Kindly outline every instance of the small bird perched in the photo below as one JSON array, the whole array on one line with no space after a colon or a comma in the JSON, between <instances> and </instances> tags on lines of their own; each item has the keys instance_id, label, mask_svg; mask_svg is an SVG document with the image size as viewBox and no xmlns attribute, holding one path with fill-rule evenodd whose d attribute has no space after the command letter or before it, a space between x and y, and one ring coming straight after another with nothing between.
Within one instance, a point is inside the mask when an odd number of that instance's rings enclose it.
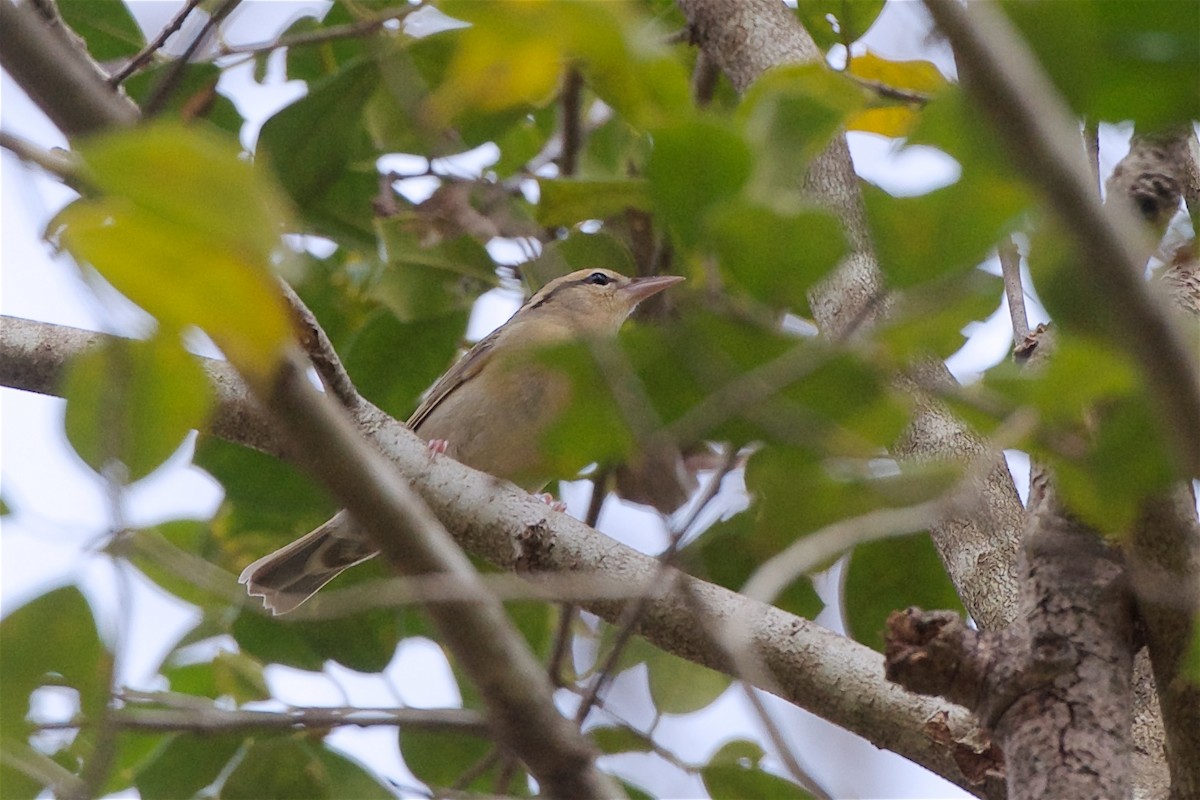
<instances>
[{"instance_id":1,"label":"small bird perched","mask_svg":"<svg viewBox=\"0 0 1200 800\"><path fill-rule=\"evenodd\" d=\"M553 476L545 474L539 447L540 435L570 403L570 382L536 358L538 349L588 337L613 337L634 308L643 300L683 280L676 275L631 279L607 269L586 269L557 278L535 293L507 322L476 344L435 383L406 424L439 452L449 452L464 464L511 481L532 492L541 489ZM263 597L264 605L276 615L292 611L345 569L369 559L378 553L345 510L300 539L248 565L239 578L251 596Z\"/></svg>"}]
</instances>

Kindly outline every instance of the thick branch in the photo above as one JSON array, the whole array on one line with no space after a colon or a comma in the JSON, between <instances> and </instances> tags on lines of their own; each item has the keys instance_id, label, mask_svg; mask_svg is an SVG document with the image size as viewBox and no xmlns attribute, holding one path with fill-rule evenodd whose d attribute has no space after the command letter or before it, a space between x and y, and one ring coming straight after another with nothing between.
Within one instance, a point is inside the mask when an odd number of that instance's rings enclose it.
<instances>
[{"instance_id":1,"label":"thick branch","mask_svg":"<svg viewBox=\"0 0 1200 800\"><path fill-rule=\"evenodd\" d=\"M0 3L0 63L33 100L68 137L134 124L140 114L130 101L116 94L97 70L73 50L67 41L50 30L28 3L19 6L7 0Z\"/></svg>"},{"instance_id":2,"label":"thick branch","mask_svg":"<svg viewBox=\"0 0 1200 800\"><path fill-rule=\"evenodd\" d=\"M746 599L726 589L684 576L675 592L656 598L649 606L638 632L665 650L718 670L729 667L712 651L705 626L697 624L693 602L718 624L735 615L751 621L750 640L773 675L771 690L794 703L938 773L969 790L990 797L996 786L978 786L960 765L972 762L971 754L987 748L986 738L961 709L914 696L883 681L881 658L871 650L804 619ZM467 551L509 570L596 573L631 587L647 586L658 575L658 561L622 545L569 517L550 513L543 504L506 483L445 458L430 460L424 444L401 424L374 408L365 410L359 424L412 485ZM101 336L36 322L0 317L0 385L53 394L65 363L55 344L65 342L77 353L85 339ZM255 416L244 390L235 383L217 383L218 420L245 420ZM213 432L232 441L278 453L283 449L267 432L229 424ZM616 598L588 601L584 606L609 621L618 620L625 603ZM205 362L211 376L227 374L227 364Z\"/></svg>"}]
</instances>

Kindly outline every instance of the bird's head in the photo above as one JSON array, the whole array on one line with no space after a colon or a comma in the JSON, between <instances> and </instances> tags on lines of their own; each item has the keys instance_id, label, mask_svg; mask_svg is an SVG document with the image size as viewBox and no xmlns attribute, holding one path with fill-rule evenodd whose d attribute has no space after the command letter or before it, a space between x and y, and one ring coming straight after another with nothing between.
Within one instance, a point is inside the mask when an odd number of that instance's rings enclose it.
<instances>
[{"instance_id":1,"label":"bird's head","mask_svg":"<svg viewBox=\"0 0 1200 800\"><path fill-rule=\"evenodd\" d=\"M683 280L681 276L657 276L632 279L608 269L594 268L577 271L553 280L532 296L517 314L558 322L587 334L615 334L625 320L641 301Z\"/></svg>"}]
</instances>

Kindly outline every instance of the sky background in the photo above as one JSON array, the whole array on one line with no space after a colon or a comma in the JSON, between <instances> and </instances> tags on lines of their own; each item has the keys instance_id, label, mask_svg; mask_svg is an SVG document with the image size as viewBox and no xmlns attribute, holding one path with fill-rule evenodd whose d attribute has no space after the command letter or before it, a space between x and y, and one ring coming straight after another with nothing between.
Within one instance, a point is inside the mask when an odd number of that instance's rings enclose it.
<instances>
[{"instance_id":1,"label":"sky background","mask_svg":"<svg viewBox=\"0 0 1200 800\"><path fill-rule=\"evenodd\" d=\"M0 494L15 512L0 522L0 610L6 613L51 586L77 582L85 591L109 640L129 642L118 668L126 685L146 690L166 688L154 671L175 640L200 619L197 610L166 595L131 569L117 575L108 559L94 555L116 518L138 527L176 518L210 518L222 498L221 487L203 471L190 466L190 440L161 470L128 488L115 510L103 484L70 451L62 431L63 401L0 388ZM0 243L0 313L126 335L145 331L146 317L117 297L98 301L69 260L52 257L39 236L47 221L74 194L22 165L5 150L0 165L2 200ZM833 795L841 797L966 797L964 793L906 761L772 697L765 697L800 759ZM297 705L459 705L458 690L438 647L412 638L402 644L389 667L379 676L363 676L332 664L321 674L281 667L270 667L267 677L276 698ZM850 146L859 175L895 194L917 194L955 181L959 170L953 159L927 147L907 147L879 136L851 133ZM759 738L760 728L734 687L702 714L661 719L655 737L686 761L704 760L723 742L738 735ZM949 53L930 37L921 4L893 1L859 45L891 59L925 58L952 74ZM251 149L263 120L305 92L303 83L283 81L281 54L275 54L264 84L255 83L250 64L226 72L219 87L247 118L240 139ZM1011 345L1007 307L998 296L995 314L963 331L969 338L947 365L964 382L1006 357ZM240 6L224 29L226 42L237 44L265 41L303 13L323 13L328 3L249 1ZM342 729L327 740L403 787L418 786L399 758L394 728ZM65 146L65 140L6 74L0 84L0 128L44 147ZM665 523L655 514L613 501L606 505L599 529L639 549L655 553L665 542ZM698 780L649 755L627 755L609 764L655 794L680 797L703 793ZM609 698L610 709L636 726L649 726L650 702L643 668L620 675ZM513 312L522 300L518 293L500 288L482 298L472 317L469 336L479 339ZM133 2L132 11L151 36L178 10L179 2ZM1127 149L1129 131L1116 126L1101 127L1102 174L1106 174ZM744 508L747 501L739 474L729 476L708 514L714 517ZM453 161L455 173L478 173L495 157L486 146ZM589 483L565 484L562 493L571 514L582 516L588 502ZM499 262L512 263L524 257L515 243L495 242L488 248ZM407 181L401 189L416 202L434 189L433 179ZM39 712L58 718L71 712L60 697L44 696ZM1024 494L1027 466L1021 454L1010 454L1019 489ZM214 648L235 648L231 640L205 642L192 655L208 660ZM830 606L818 621L838 631L841 627L836 608ZM1039 304L1029 303L1031 325L1047 319ZM828 600L835 596L836 573L822 584ZM181 31L185 42L199 27L193 22ZM400 155L382 161L391 169ZM835 64L845 56L835 51L830 58Z\"/></svg>"}]
</instances>

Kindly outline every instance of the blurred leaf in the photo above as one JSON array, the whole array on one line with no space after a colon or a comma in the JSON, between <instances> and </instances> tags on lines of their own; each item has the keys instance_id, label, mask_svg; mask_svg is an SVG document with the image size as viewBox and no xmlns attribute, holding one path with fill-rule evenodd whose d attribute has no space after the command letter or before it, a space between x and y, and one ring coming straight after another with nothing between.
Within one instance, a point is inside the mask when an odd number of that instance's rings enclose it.
<instances>
[{"instance_id":1,"label":"blurred leaf","mask_svg":"<svg viewBox=\"0 0 1200 800\"><path fill-rule=\"evenodd\" d=\"M749 769L734 765L711 765L701 768L701 777L709 796L715 800L736 800L753 797L805 800L811 800L812 795L790 781L759 769Z\"/></svg>"},{"instance_id":2,"label":"blurred leaf","mask_svg":"<svg viewBox=\"0 0 1200 800\"><path fill-rule=\"evenodd\" d=\"M384 800L395 796L359 763L343 755L295 737L288 738L251 739L240 761L222 785L220 796L223 800L294 800L298 798L327 798L331 800Z\"/></svg>"},{"instance_id":3,"label":"blurred leaf","mask_svg":"<svg viewBox=\"0 0 1200 800\"><path fill-rule=\"evenodd\" d=\"M463 235L433 244L425 244L417 233L407 229L402 219L378 220L378 226L388 266L370 295L391 309L402 322L411 322L442 316L451 311L468 309L482 291L496 283L495 265L484 246L470 236Z\"/></svg>"},{"instance_id":4,"label":"blurred leaf","mask_svg":"<svg viewBox=\"0 0 1200 800\"><path fill-rule=\"evenodd\" d=\"M363 54L366 45L363 37L340 37L314 46L292 47L286 48L286 70L288 79L315 82L335 72L342 66ZM352 12L362 7L362 3L333 3L319 21L315 16L302 15L280 34L279 38L318 31L357 21L362 16ZM260 82L264 79L258 76Z\"/></svg>"},{"instance_id":5,"label":"blurred leaf","mask_svg":"<svg viewBox=\"0 0 1200 800\"><path fill-rule=\"evenodd\" d=\"M111 340L73 360L64 379L63 394L67 401L65 431L74 450L95 472L103 474L106 463L115 458L126 466L129 483L145 477L174 453L191 430L204 426L212 401L212 388L202 368L174 336L160 335L148 340Z\"/></svg>"},{"instance_id":6,"label":"blurred leaf","mask_svg":"<svg viewBox=\"0 0 1200 800\"><path fill-rule=\"evenodd\" d=\"M654 132L654 145L646 169L655 210L659 217L675 231L685 245L693 245L701 238L707 212L716 205L733 197L745 183L751 172L753 161L751 150L738 134L725 125L713 120L694 120Z\"/></svg>"},{"instance_id":7,"label":"blurred leaf","mask_svg":"<svg viewBox=\"0 0 1200 800\"><path fill-rule=\"evenodd\" d=\"M757 511L753 508L716 523L705 532L686 552L697 551L705 579L736 592L741 590L760 565L774 553L758 545L764 537L757 534L755 520ZM814 619L825 606L808 576L800 576L777 597L772 600L772 604L786 611L808 619Z\"/></svg>"},{"instance_id":8,"label":"blurred leaf","mask_svg":"<svg viewBox=\"0 0 1200 800\"><path fill-rule=\"evenodd\" d=\"M200 436L193 459L195 464L210 473L225 489L225 505L230 510L213 521L214 532L219 540L256 532L271 532L274 536L269 543L278 546L286 543L285 538L302 533L330 516L334 508L317 484L285 461L209 436ZM263 549L269 549L266 543L260 543Z\"/></svg>"},{"instance_id":9,"label":"blurred leaf","mask_svg":"<svg viewBox=\"0 0 1200 800\"><path fill-rule=\"evenodd\" d=\"M235 619L230 630L243 652L264 662L277 663L311 671L320 671L329 659L355 670L367 673L381 672L391 661L405 625L415 612L401 613L386 609L366 611L347 618L291 622L247 609ZM360 565L351 570L357 581L367 580L368 575L378 576L378 566ZM318 608L321 599L319 595L308 603ZM347 582L340 577L343 586Z\"/></svg>"},{"instance_id":10,"label":"blurred leaf","mask_svg":"<svg viewBox=\"0 0 1200 800\"><path fill-rule=\"evenodd\" d=\"M1105 402L1094 409L1096 435L1086 457L1080 461L1056 458L1053 462L1058 487L1067 506L1090 525L1103 532L1112 534L1124 532L1137 516L1143 500L1165 490L1181 477L1171 458L1172 452L1165 441L1162 426L1146 393L1139 391L1127 396Z\"/></svg>"},{"instance_id":11,"label":"blurred leaf","mask_svg":"<svg viewBox=\"0 0 1200 800\"><path fill-rule=\"evenodd\" d=\"M537 208L537 219L540 224L551 227L571 225L591 219L603 219L631 208L646 211L650 205L645 181L638 179L616 180L562 179L539 179L541 198Z\"/></svg>"},{"instance_id":12,"label":"blurred leaf","mask_svg":"<svg viewBox=\"0 0 1200 800\"><path fill-rule=\"evenodd\" d=\"M638 131L619 115L614 115L591 131L585 141L579 158L578 173L581 178L604 180L644 174L644 165L650 151L649 136Z\"/></svg>"},{"instance_id":13,"label":"blurred leaf","mask_svg":"<svg viewBox=\"0 0 1200 800\"><path fill-rule=\"evenodd\" d=\"M358 390L367 398L394 417L404 419L413 411L421 394L452 364L467 324L467 314L462 311L453 311L439 317L431 317L415 322L401 322L388 309L378 309L355 334L345 353L345 365Z\"/></svg>"},{"instance_id":14,"label":"blurred leaf","mask_svg":"<svg viewBox=\"0 0 1200 800\"><path fill-rule=\"evenodd\" d=\"M586 732L603 754L612 754L632 752L653 752L653 742L643 734L628 727L610 727L594 728Z\"/></svg>"},{"instance_id":15,"label":"blurred leaf","mask_svg":"<svg viewBox=\"0 0 1200 800\"><path fill-rule=\"evenodd\" d=\"M498 177L506 178L520 171L536 156L541 152L550 138L555 132L558 110L556 106L550 105L519 120L505 131L495 142L500 150L500 158L492 168Z\"/></svg>"},{"instance_id":16,"label":"blurred leaf","mask_svg":"<svg viewBox=\"0 0 1200 800\"><path fill-rule=\"evenodd\" d=\"M78 693L81 713L90 721L98 720L108 700L109 676L112 666L111 656L100 641L91 609L81 592L72 585L50 591L9 612L0 623L0 636L5 644L0 651L0 736L4 739L24 739L29 730L25 718L28 711L30 694L45 684L46 675L56 675L53 685L70 687Z\"/></svg>"},{"instance_id":17,"label":"blurred leaf","mask_svg":"<svg viewBox=\"0 0 1200 800\"><path fill-rule=\"evenodd\" d=\"M769 208L737 202L714 210L707 234L714 242L722 270L757 299L773 308L788 308L801 311L807 308L807 290L818 280L826 275L840 260L846 248L842 227L835 217L823 211L809 211L785 214Z\"/></svg>"},{"instance_id":18,"label":"blurred leaf","mask_svg":"<svg viewBox=\"0 0 1200 800\"><path fill-rule=\"evenodd\" d=\"M399 748L405 764L418 779L432 788L453 786L460 776L488 753L492 746L488 740L471 736L464 733L419 728L414 726L401 726L399 733ZM469 790L493 789L490 776L480 776L461 789Z\"/></svg>"},{"instance_id":19,"label":"blurred leaf","mask_svg":"<svg viewBox=\"0 0 1200 800\"><path fill-rule=\"evenodd\" d=\"M1000 305L1003 289L998 277L980 270L971 270L961 274L948 276L895 295L895 309L877 336L878 343L898 367L905 367L916 358L929 357L946 358L961 348L966 342L966 329L971 323L989 318Z\"/></svg>"},{"instance_id":20,"label":"blurred leaf","mask_svg":"<svg viewBox=\"0 0 1200 800\"><path fill-rule=\"evenodd\" d=\"M845 616L849 633L858 641L880 652L884 649L883 633L888 614L895 610L915 606L928 609L945 609L966 614L928 533L914 535L890 538L858 545L852 551L844 580Z\"/></svg>"},{"instance_id":21,"label":"blurred leaf","mask_svg":"<svg viewBox=\"0 0 1200 800\"><path fill-rule=\"evenodd\" d=\"M180 798L196 796L201 790L210 785L222 774L245 740L244 733L199 737L182 734L167 737L160 750L146 766L138 772L134 782L142 800L176 800Z\"/></svg>"},{"instance_id":22,"label":"blurred leaf","mask_svg":"<svg viewBox=\"0 0 1200 800\"><path fill-rule=\"evenodd\" d=\"M686 714L705 708L715 701L728 687L732 680L728 676L653 647L646 660L648 669L649 687L651 698L657 711L664 714Z\"/></svg>"},{"instance_id":23,"label":"blurred leaf","mask_svg":"<svg viewBox=\"0 0 1200 800\"><path fill-rule=\"evenodd\" d=\"M885 59L868 50L865 54L854 56L848 66L848 72L856 77L883 87L930 96L937 94L947 87L948 82L932 62L920 60L896 61ZM906 136L919 119L920 105L880 96L863 110L853 115L846 123L847 129L875 133L895 138Z\"/></svg>"},{"instance_id":24,"label":"blurred leaf","mask_svg":"<svg viewBox=\"0 0 1200 800\"><path fill-rule=\"evenodd\" d=\"M1042 66L1070 104L1076 116L1109 121L1133 120L1139 129L1159 129L1200 118L1200 94L1196 90L1196 75L1200 73L1200 5L1190 2L1158 2L1151 0L1127 0L1123 2L1094 3L1077 1L1049 3L1009 0L1003 7L1033 50Z\"/></svg>"},{"instance_id":25,"label":"blurred leaf","mask_svg":"<svg viewBox=\"0 0 1200 800\"><path fill-rule=\"evenodd\" d=\"M822 50L827 50L835 44L847 44L855 42L869 29L884 7L885 0L797 0L796 12L805 28Z\"/></svg>"},{"instance_id":26,"label":"blurred leaf","mask_svg":"<svg viewBox=\"0 0 1200 800\"><path fill-rule=\"evenodd\" d=\"M1031 201L1030 189L1015 174L995 133L983 125L977 111L966 104L960 90L947 90L927 105L909 143L935 146L954 157L963 169L956 183L916 197L895 197L868 185L864 194L874 242L887 280L892 286L905 287L949 273L961 273L983 261L1002 236L1017 226Z\"/></svg>"},{"instance_id":27,"label":"blurred leaf","mask_svg":"<svg viewBox=\"0 0 1200 800\"><path fill-rule=\"evenodd\" d=\"M137 775L154 760L164 745L166 737L162 734L123 731L116 736L117 745L112 767L108 775L108 782L103 788L103 795L107 796L128 790L134 787ZM4 783L6 794L9 787Z\"/></svg>"},{"instance_id":28,"label":"blurred leaf","mask_svg":"<svg viewBox=\"0 0 1200 800\"><path fill-rule=\"evenodd\" d=\"M93 0L58 0L56 5L63 19L73 32L84 38L89 53L93 59L103 62L133 56L145 45L145 37L126 4L121 2L97 2Z\"/></svg>"},{"instance_id":29,"label":"blurred leaf","mask_svg":"<svg viewBox=\"0 0 1200 800\"><path fill-rule=\"evenodd\" d=\"M170 95L159 117L165 119L180 117L186 122L202 119L234 137L239 134L244 120L231 99L217 91L217 85L224 72L214 63L192 62L183 69L177 87ZM123 88L139 106L143 106L167 74L179 66L176 60L149 65L125 81ZM83 0L92 5L108 5L90 0Z\"/></svg>"},{"instance_id":30,"label":"blurred leaf","mask_svg":"<svg viewBox=\"0 0 1200 800\"><path fill-rule=\"evenodd\" d=\"M238 704L267 699L271 696L264 677L262 664L244 654L223 650L218 652L211 661L172 667L163 671L163 675L169 680L171 691L193 696L213 698L228 697Z\"/></svg>"},{"instance_id":31,"label":"blurred leaf","mask_svg":"<svg viewBox=\"0 0 1200 800\"><path fill-rule=\"evenodd\" d=\"M1184 656L1180 671L1182 677L1196 685L1200 685L1200 620L1195 621L1189 644Z\"/></svg>"},{"instance_id":32,"label":"blurred leaf","mask_svg":"<svg viewBox=\"0 0 1200 800\"><path fill-rule=\"evenodd\" d=\"M544 660L549 657L557 625L557 607L538 601L506 603L506 611L536 657Z\"/></svg>"},{"instance_id":33,"label":"blurred leaf","mask_svg":"<svg viewBox=\"0 0 1200 800\"><path fill-rule=\"evenodd\" d=\"M522 265L521 272L533 287L539 288L553 279L577 270L598 267L604 267L626 275L636 274L636 266L628 249L617 237L605 232L590 234L574 231L563 238L552 241L544 245L537 259Z\"/></svg>"},{"instance_id":34,"label":"blurred leaf","mask_svg":"<svg viewBox=\"0 0 1200 800\"><path fill-rule=\"evenodd\" d=\"M598 363L588 343L575 343L568 345L544 348L531 355L514 359L508 369L529 369L521 366L532 358L546 371L547 395L557 398L562 409L539 437L543 466L552 476L572 476L590 463L610 463L619 461L634 450L635 442L623 409L617 403L613 386L621 380L621 375L607 375ZM601 347L605 343L592 343Z\"/></svg>"},{"instance_id":35,"label":"blurred leaf","mask_svg":"<svg viewBox=\"0 0 1200 800\"><path fill-rule=\"evenodd\" d=\"M752 196L762 204L778 203L782 197L799 199L811 159L822 153L850 116L863 108L869 96L865 90L846 76L832 71L822 63L776 67L769 70L748 89L736 113L746 140L754 147L755 168Z\"/></svg>"},{"instance_id":36,"label":"blurred leaf","mask_svg":"<svg viewBox=\"0 0 1200 800\"><path fill-rule=\"evenodd\" d=\"M330 76L312 84L307 95L278 112L264 123L258 141L257 154L268 159L285 191L306 211L316 205L344 173L352 157L359 152L364 133L362 117L365 106L378 84L379 74L374 61L362 60L347 64Z\"/></svg>"},{"instance_id":37,"label":"blurred leaf","mask_svg":"<svg viewBox=\"0 0 1200 800\"><path fill-rule=\"evenodd\" d=\"M291 321L268 268L277 250L287 213L275 186L238 157L238 148L209 129L162 123L89 139L79 147L87 165L89 181L104 193L102 199L76 202L61 212L51 226L75 257L93 265L117 290L158 318L166 331L178 331L192 324L203 328L248 379L267 379L291 335Z\"/></svg>"}]
</instances>

